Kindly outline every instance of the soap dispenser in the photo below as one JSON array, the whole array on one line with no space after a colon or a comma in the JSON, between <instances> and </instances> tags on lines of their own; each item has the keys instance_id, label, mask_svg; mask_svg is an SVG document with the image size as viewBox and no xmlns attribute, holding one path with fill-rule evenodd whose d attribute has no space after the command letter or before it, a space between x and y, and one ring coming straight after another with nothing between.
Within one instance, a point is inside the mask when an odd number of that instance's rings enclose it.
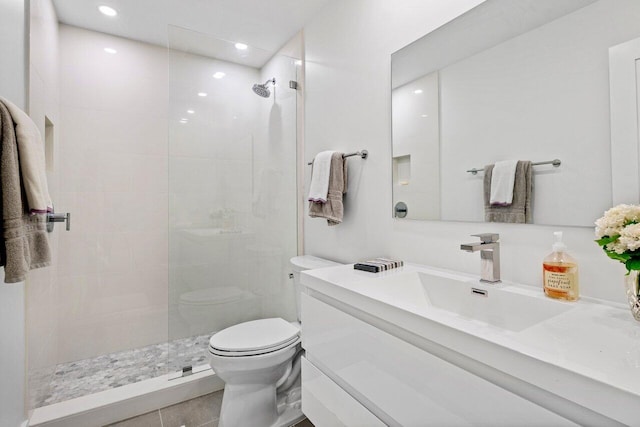
<instances>
[{"instance_id":1,"label":"soap dispenser","mask_svg":"<svg viewBox=\"0 0 640 427\"><path fill-rule=\"evenodd\" d=\"M562 240L563 234L561 231L553 232L556 240L552 247L552 253L545 257L543 261L543 281L544 291L546 295L552 298L574 301L579 298L579 289L578 266L577 261L567 253L566 246Z\"/></svg>"}]
</instances>

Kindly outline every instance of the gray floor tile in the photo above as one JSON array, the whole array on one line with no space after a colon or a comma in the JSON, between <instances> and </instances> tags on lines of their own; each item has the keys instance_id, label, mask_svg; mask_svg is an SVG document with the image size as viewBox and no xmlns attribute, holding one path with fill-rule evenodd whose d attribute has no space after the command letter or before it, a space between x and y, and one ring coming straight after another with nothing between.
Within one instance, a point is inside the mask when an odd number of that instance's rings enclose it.
<instances>
[{"instance_id":1,"label":"gray floor tile","mask_svg":"<svg viewBox=\"0 0 640 427\"><path fill-rule=\"evenodd\" d=\"M163 427L199 427L209 422L216 421L216 425L220 412L223 390L213 393L178 404L167 407L160 410Z\"/></svg>"},{"instance_id":2,"label":"gray floor tile","mask_svg":"<svg viewBox=\"0 0 640 427\"><path fill-rule=\"evenodd\" d=\"M160 414L158 410L152 412L128 419L114 424L110 424L110 425L106 427L162 427L160 418Z\"/></svg>"}]
</instances>

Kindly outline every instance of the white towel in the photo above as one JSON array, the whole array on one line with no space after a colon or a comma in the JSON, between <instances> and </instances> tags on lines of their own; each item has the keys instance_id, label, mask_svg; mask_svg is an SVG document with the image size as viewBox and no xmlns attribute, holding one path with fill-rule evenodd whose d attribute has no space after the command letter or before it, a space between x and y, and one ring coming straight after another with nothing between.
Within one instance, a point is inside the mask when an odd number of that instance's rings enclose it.
<instances>
[{"instance_id":1,"label":"white towel","mask_svg":"<svg viewBox=\"0 0 640 427\"><path fill-rule=\"evenodd\" d=\"M53 212L53 207L52 202L49 194L46 173L44 149L41 135L36 125L26 113L9 101L0 96L0 101L6 106L15 124L15 128L20 166L20 171L27 200L31 214L40 213Z\"/></svg>"},{"instance_id":2,"label":"white towel","mask_svg":"<svg viewBox=\"0 0 640 427\"><path fill-rule=\"evenodd\" d=\"M504 161L496 162L492 172L491 182L490 205L508 206L512 204L515 179L517 160L508 160Z\"/></svg>"},{"instance_id":3,"label":"white towel","mask_svg":"<svg viewBox=\"0 0 640 427\"><path fill-rule=\"evenodd\" d=\"M331 158L334 151L324 151L317 154L314 159L312 167L312 174L308 199L308 201L319 203L325 203L327 199L331 166Z\"/></svg>"}]
</instances>

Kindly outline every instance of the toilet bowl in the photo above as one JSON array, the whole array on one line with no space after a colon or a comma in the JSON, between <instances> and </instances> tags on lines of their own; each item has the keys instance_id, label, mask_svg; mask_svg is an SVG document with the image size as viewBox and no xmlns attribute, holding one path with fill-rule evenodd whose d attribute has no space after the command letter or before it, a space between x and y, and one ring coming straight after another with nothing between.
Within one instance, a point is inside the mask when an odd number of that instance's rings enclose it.
<instances>
[{"instance_id":1,"label":"toilet bowl","mask_svg":"<svg viewBox=\"0 0 640 427\"><path fill-rule=\"evenodd\" d=\"M294 424L304 417L300 409L300 396L299 383L301 346L300 341L300 324L296 322L289 322L281 318L271 318L250 321L231 326L213 335L210 340L209 351L209 363L215 373L225 382L225 386L219 422L219 427L251 426L282 427ZM299 272L306 269L334 266L339 264L311 256L299 256L291 259L291 264L294 271L294 282L297 298L300 291ZM298 320L301 315L298 309Z\"/></svg>"}]
</instances>

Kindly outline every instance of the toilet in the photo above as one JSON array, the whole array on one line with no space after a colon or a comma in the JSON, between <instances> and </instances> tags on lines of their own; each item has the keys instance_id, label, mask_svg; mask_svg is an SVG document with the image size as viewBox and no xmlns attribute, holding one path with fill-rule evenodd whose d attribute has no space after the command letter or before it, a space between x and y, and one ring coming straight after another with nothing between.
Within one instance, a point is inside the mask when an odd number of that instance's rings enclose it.
<instances>
[{"instance_id":1,"label":"toilet","mask_svg":"<svg viewBox=\"0 0 640 427\"><path fill-rule=\"evenodd\" d=\"M245 322L231 326L213 335L209 344L209 363L214 372L225 382L225 386L219 422L220 427L252 426L267 427L283 427L291 425L303 418L300 408L300 396L299 383L301 347L300 342L300 324L296 322L289 322L281 318L269 318ZM335 266L340 264L312 256L296 256L290 260L293 272L298 317L300 321L300 271Z\"/></svg>"}]
</instances>

